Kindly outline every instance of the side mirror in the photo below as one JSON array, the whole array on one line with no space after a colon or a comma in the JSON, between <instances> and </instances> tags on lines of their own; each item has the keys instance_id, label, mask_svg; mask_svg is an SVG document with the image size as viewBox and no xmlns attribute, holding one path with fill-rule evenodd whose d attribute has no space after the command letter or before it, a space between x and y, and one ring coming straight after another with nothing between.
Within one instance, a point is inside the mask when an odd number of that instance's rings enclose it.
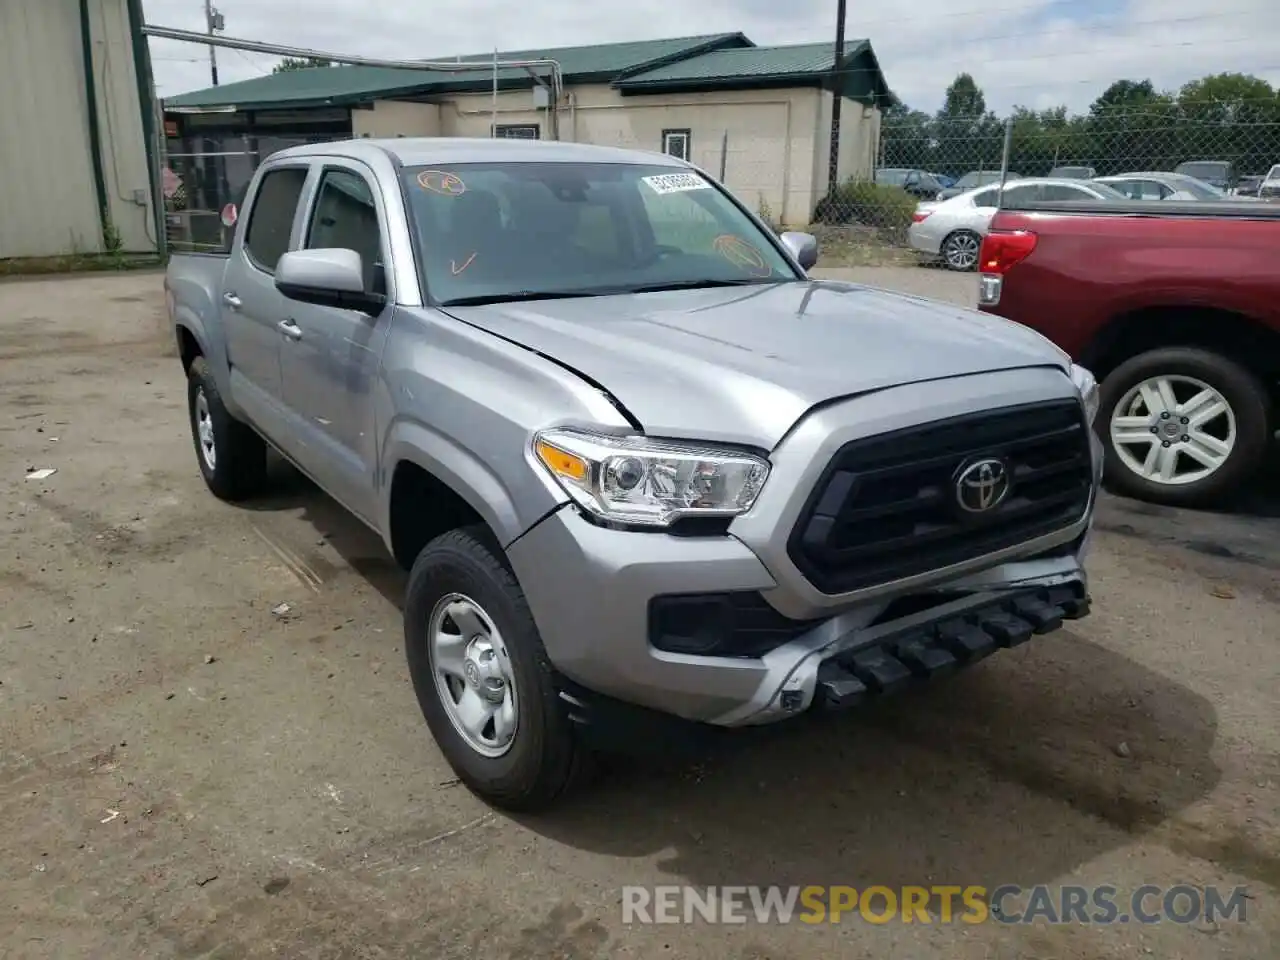
<instances>
[{"instance_id":1,"label":"side mirror","mask_svg":"<svg viewBox=\"0 0 1280 960\"><path fill-rule=\"evenodd\" d=\"M364 267L361 256L353 250L342 248L300 250L287 252L280 258L276 268L275 286L284 296L296 301L337 308L354 310L375 316L383 309L387 300L383 295L366 291L364 280Z\"/></svg>"},{"instance_id":2,"label":"side mirror","mask_svg":"<svg viewBox=\"0 0 1280 960\"><path fill-rule=\"evenodd\" d=\"M808 233L788 231L781 234L780 239L783 244L804 270L809 270L816 264L818 257L818 246L816 237Z\"/></svg>"}]
</instances>

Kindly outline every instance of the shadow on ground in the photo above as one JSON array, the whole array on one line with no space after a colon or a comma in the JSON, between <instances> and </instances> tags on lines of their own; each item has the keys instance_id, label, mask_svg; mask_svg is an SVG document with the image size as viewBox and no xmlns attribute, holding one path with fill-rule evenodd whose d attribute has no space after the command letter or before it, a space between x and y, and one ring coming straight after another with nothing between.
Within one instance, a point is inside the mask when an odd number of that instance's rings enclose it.
<instances>
[{"instance_id":1,"label":"shadow on ground","mask_svg":"<svg viewBox=\"0 0 1280 960\"><path fill-rule=\"evenodd\" d=\"M244 502L241 506L256 512L294 512L343 557L344 561L399 610L402 606L407 575L393 560L379 536L352 515L296 469L273 454L270 463L270 496Z\"/></svg>"},{"instance_id":2,"label":"shadow on ground","mask_svg":"<svg viewBox=\"0 0 1280 960\"><path fill-rule=\"evenodd\" d=\"M526 821L532 829L570 845L632 858L669 850L662 868L688 883L868 884L1033 883L1064 874L1176 815L1211 792L1221 776L1211 757L1218 722L1209 702L1174 682L1065 630L927 689L832 721L812 722L717 757L693 771L644 765L612 770L577 803L555 814Z\"/></svg>"},{"instance_id":3,"label":"shadow on ground","mask_svg":"<svg viewBox=\"0 0 1280 960\"><path fill-rule=\"evenodd\" d=\"M732 742L698 760L609 759L576 801L548 815L523 820L530 829L574 847L623 858L662 854L661 867L675 877L694 884L753 883L803 884L1032 883L1063 874L1164 822L1212 792L1221 775L1211 759L1218 724L1210 702L1161 675L1065 629L924 690L835 719L807 720ZM253 504L256 510L296 511L391 602L399 606L405 580L378 538L291 468L279 466L275 497Z\"/></svg>"}]
</instances>

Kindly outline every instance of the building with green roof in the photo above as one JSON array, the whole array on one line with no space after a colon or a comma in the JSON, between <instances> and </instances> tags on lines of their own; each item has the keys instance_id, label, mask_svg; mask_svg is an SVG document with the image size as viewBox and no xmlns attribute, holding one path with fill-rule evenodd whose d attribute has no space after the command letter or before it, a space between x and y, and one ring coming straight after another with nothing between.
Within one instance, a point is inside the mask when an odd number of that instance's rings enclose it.
<instances>
[{"instance_id":1,"label":"building with green roof","mask_svg":"<svg viewBox=\"0 0 1280 960\"><path fill-rule=\"evenodd\" d=\"M832 43L760 47L739 32L677 38L497 53L498 62L543 61L539 66L490 68L494 53L428 60L420 70L337 65L293 70L169 97L164 103L171 169L184 181L184 195L193 206L215 210L241 188L260 159L287 145L350 137L458 136L550 138L663 151L685 157L726 182L739 196L784 223L804 223L827 188L831 114L835 96L842 96L839 177L870 174L878 151L881 113L892 97L868 40L850 40L837 71Z\"/></svg>"}]
</instances>

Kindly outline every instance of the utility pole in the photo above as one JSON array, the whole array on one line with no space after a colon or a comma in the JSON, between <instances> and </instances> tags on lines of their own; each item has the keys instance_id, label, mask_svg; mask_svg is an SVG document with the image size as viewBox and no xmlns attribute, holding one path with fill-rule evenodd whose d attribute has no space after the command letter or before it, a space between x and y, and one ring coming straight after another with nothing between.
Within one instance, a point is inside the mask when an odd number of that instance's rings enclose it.
<instances>
[{"instance_id":1,"label":"utility pole","mask_svg":"<svg viewBox=\"0 0 1280 960\"><path fill-rule=\"evenodd\" d=\"M833 96L830 137L828 193L838 185L839 147L843 82L841 67L844 54L845 38L846 0L837 0L837 18L832 77L832 92Z\"/></svg>"},{"instance_id":2,"label":"utility pole","mask_svg":"<svg viewBox=\"0 0 1280 960\"><path fill-rule=\"evenodd\" d=\"M224 30L225 25L224 16L214 8L211 0L204 0L207 30L208 36L213 36L216 31ZM208 44L212 85L217 86L219 82L216 54L216 46Z\"/></svg>"}]
</instances>

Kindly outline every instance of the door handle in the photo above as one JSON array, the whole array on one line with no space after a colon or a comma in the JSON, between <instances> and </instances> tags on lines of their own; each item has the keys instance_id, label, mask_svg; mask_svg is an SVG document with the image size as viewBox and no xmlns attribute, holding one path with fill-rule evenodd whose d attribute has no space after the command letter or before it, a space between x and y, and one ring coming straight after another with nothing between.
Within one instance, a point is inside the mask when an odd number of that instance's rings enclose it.
<instances>
[{"instance_id":1,"label":"door handle","mask_svg":"<svg viewBox=\"0 0 1280 960\"><path fill-rule=\"evenodd\" d=\"M230 292L225 292L222 297L223 302L229 307L234 310L241 308L242 303L241 299L235 294Z\"/></svg>"},{"instance_id":2,"label":"door handle","mask_svg":"<svg viewBox=\"0 0 1280 960\"><path fill-rule=\"evenodd\" d=\"M292 340L297 341L301 339L303 335L301 328L291 319L287 319L277 323L277 329L285 336Z\"/></svg>"}]
</instances>

